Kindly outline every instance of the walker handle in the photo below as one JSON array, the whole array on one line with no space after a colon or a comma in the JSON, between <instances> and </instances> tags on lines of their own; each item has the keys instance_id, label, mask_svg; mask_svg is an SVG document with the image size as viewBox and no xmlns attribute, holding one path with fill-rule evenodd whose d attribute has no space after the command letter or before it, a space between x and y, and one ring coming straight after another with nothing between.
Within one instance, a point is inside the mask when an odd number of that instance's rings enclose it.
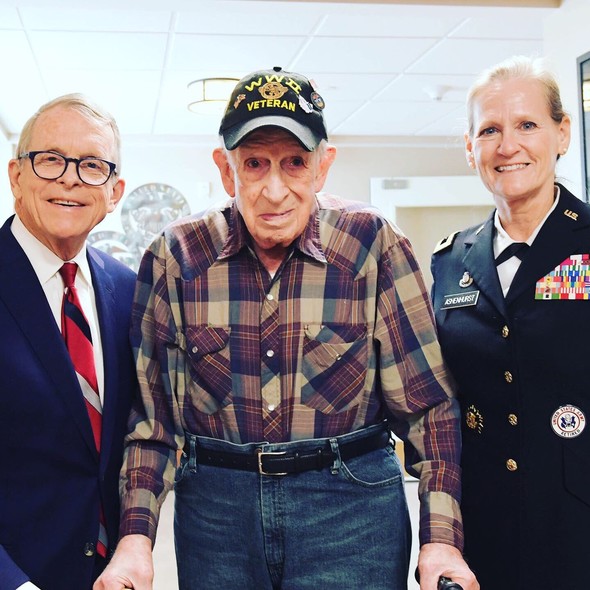
<instances>
[{"instance_id":1,"label":"walker handle","mask_svg":"<svg viewBox=\"0 0 590 590\"><path fill-rule=\"evenodd\" d=\"M448 578L442 576L439 578L438 587L437 585L438 590L463 590L462 586L454 582Z\"/></svg>"}]
</instances>

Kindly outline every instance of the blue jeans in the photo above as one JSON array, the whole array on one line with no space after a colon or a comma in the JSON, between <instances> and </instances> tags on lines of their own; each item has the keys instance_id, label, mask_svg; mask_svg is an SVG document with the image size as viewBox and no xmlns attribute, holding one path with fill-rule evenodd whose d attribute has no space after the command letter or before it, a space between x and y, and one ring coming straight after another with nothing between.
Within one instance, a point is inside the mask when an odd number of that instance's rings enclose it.
<instances>
[{"instance_id":1,"label":"blue jeans","mask_svg":"<svg viewBox=\"0 0 590 590\"><path fill-rule=\"evenodd\" d=\"M401 468L391 445L329 468L282 476L262 476L257 473L198 464L198 445L218 450L252 453L256 445L239 445L187 434L191 453L183 456L177 472L175 486L175 540L180 590L343 590L348 589L403 590L407 588L411 533ZM284 451L296 443L266 445L265 451ZM296 442L298 449L318 447L318 440ZM347 441L362 435L357 432L344 436Z\"/></svg>"}]
</instances>

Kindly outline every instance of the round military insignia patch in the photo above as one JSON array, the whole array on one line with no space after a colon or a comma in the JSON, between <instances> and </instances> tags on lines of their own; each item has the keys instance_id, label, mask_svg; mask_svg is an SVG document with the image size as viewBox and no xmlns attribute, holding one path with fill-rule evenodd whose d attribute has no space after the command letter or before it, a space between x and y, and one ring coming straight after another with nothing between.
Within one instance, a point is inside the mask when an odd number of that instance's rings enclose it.
<instances>
[{"instance_id":1,"label":"round military insignia patch","mask_svg":"<svg viewBox=\"0 0 590 590\"><path fill-rule=\"evenodd\" d=\"M479 433L481 433L483 428L483 417L479 410L475 406L471 405L467 410L465 416L466 426L472 430L475 430Z\"/></svg>"},{"instance_id":2,"label":"round military insignia patch","mask_svg":"<svg viewBox=\"0 0 590 590\"><path fill-rule=\"evenodd\" d=\"M315 92L312 92L310 97L311 101L319 110L323 110L325 107L325 103L322 97L318 93L314 91Z\"/></svg>"},{"instance_id":3,"label":"round military insignia patch","mask_svg":"<svg viewBox=\"0 0 590 590\"><path fill-rule=\"evenodd\" d=\"M574 438L580 435L585 428L586 418L583 412L575 406L571 405L566 405L558 408L551 417L551 425L554 433L563 438Z\"/></svg>"}]
</instances>

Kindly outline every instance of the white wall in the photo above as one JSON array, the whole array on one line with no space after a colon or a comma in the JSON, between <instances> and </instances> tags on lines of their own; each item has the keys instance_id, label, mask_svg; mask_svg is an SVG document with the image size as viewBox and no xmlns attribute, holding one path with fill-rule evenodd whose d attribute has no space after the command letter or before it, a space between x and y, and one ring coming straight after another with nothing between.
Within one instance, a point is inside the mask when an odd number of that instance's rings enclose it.
<instances>
[{"instance_id":1,"label":"white wall","mask_svg":"<svg viewBox=\"0 0 590 590\"><path fill-rule=\"evenodd\" d=\"M590 21L590 2L586 0L563 0L560 9L548 18L545 23L544 38L544 50L557 77L560 85L564 107L572 117L572 139L569 151L565 157L560 160L559 174L566 182L568 188L579 197L583 199L582 188L582 160L580 136L579 105L579 94L577 74L577 58L590 51L590 36L588 32L588 25Z\"/></svg>"},{"instance_id":2,"label":"white wall","mask_svg":"<svg viewBox=\"0 0 590 590\"><path fill-rule=\"evenodd\" d=\"M7 166L8 162L12 157L12 145L0 132L0 224L2 224L7 217L13 213L13 199L7 174Z\"/></svg>"}]
</instances>

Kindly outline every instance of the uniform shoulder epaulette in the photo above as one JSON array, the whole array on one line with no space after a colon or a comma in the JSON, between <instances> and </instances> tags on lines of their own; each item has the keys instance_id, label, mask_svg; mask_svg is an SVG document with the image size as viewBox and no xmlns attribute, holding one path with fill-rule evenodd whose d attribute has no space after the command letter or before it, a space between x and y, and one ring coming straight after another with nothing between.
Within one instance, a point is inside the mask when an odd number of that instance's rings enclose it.
<instances>
[{"instance_id":1,"label":"uniform shoulder epaulette","mask_svg":"<svg viewBox=\"0 0 590 590\"><path fill-rule=\"evenodd\" d=\"M456 236L461 232L456 231L442 239L437 243L434 249L433 254L435 254L447 248L452 245Z\"/></svg>"}]
</instances>

